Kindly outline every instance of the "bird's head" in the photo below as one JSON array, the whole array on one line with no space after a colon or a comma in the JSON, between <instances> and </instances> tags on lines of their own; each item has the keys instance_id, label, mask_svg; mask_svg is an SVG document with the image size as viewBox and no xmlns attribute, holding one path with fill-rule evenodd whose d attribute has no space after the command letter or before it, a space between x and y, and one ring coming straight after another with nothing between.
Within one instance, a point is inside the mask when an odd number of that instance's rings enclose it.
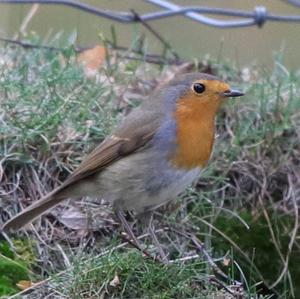
<instances>
[{"instance_id":1,"label":"bird's head","mask_svg":"<svg viewBox=\"0 0 300 299\"><path fill-rule=\"evenodd\" d=\"M170 102L171 98L171 101L176 104L177 108L184 107L187 109L189 108L196 111L200 109L206 111L206 113L213 112L211 113L216 113L221 104L227 99L231 97L238 97L245 94L237 90L232 89L227 83L220 79L214 76L208 74L200 73L189 73L178 77L171 82L167 88L171 94L173 92L173 96L166 95L166 100Z\"/></svg>"},{"instance_id":2,"label":"bird's head","mask_svg":"<svg viewBox=\"0 0 300 299\"><path fill-rule=\"evenodd\" d=\"M216 114L224 100L230 97L234 97L243 96L242 92L233 89L225 82L214 76L201 73L190 73L178 77L169 83L164 90L163 96L169 116L172 121L168 122L160 135L162 136L165 143L173 144L175 149L174 154L170 155L173 164L181 168L191 169L198 166L202 167L205 166L211 154L214 138L214 122ZM177 136L174 141L173 136Z\"/></svg>"}]
</instances>

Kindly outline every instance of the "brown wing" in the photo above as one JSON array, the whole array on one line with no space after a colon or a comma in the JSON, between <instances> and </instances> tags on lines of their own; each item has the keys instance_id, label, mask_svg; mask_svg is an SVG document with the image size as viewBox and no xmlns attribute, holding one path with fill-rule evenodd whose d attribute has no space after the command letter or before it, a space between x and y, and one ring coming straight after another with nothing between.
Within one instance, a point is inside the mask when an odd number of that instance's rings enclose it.
<instances>
[{"instance_id":1,"label":"brown wing","mask_svg":"<svg viewBox=\"0 0 300 299\"><path fill-rule=\"evenodd\" d=\"M87 156L79 166L72 174L58 189L62 190L78 181L91 175L96 172L98 172L119 159L134 152L145 145L151 140L159 125L162 113L150 111L146 112L138 108L127 117L124 120L114 133L114 134L108 137Z\"/></svg>"}]
</instances>

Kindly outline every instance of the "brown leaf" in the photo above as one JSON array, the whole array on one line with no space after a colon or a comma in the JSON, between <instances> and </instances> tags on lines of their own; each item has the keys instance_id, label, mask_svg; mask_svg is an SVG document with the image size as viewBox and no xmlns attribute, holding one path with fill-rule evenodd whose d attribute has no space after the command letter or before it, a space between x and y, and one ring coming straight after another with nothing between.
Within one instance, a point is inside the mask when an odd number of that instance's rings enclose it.
<instances>
[{"instance_id":1,"label":"brown leaf","mask_svg":"<svg viewBox=\"0 0 300 299\"><path fill-rule=\"evenodd\" d=\"M79 54L77 60L80 63L84 66L84 69L87 76L92 76L96 75L97 72L101 66L105 62L106 52L107 51L105 47L98 45L90 49L84 51Z\"/></svg>"},{"instance_id":2,"label":"brown leaf","mask_svg":"<svg viewBox=\"0 0 300 299\"><path fill-rule=\"evenodd\" d=\"M16 285L20 290L24 290L29 288L30 287L34 285L35 284L30 281L26 280L20 280Z\"/></svg>"}]
</instances>

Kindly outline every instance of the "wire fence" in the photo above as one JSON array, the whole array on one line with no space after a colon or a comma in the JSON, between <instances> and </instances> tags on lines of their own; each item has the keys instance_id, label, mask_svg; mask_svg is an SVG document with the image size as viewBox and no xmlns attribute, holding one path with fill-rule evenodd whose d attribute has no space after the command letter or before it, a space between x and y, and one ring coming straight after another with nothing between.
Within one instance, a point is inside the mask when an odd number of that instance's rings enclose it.
<instances>
[{"instance_id":1,"label":"wire fence","mask_svg":"<svg viewBox=\"0 0 300 299\"><path fill-rule=\"evenodd\" d=\"M265 6L257 6L251 11L213 7L195 6L181 6L166 0L143 0L146 2L162 8L162 10L144 14L138 15L134 11L128 12L112 11L101 9L79 1L71 0L0 0L0 3L13 4L35 4L62 5L71 7L92 14L119 22L124 23L129 23L146 22L180 15L197 22L206 25L221 28L233 28L255 26L262 27L267 21L286 22L300 22L300 15L279 15L270 13ZM287 4L300 8L300 0L280 0ZM222 19L205 16L208 15L213 15L217 17L223 16L226 17L232 17L232 19Z\"/></svg>"},{"instance_id":2,"label":"wire fence","mask_svg":"<svg viewBox=\"0 0 300 299\"><path fill-rule=\"evenodd\" d=\"M109 41L106 37L103 41L105 46L126 53L130 50L130 52L135 55L125 56L129 59L138 60L161 65L170 64L180 65L186 61L180 57L166 39L148 23L151 21L178 16L182 16L199 23L214 27L223 28L233 28L255 26L262 27L267 21L288 22L300 22L300 15L278 15L268 12L267 8L263 6L257 6L251 11L222 8L198 6L181 6L166 0L142 0L145 2L160 7L161 9L152 13L138 14L133 8L129 12L113 11L99 8L79 1L71 0L0 0L0 9L2 4L41 4L65 6L108 19L125 24L136 23L140 23L160 41L163 46L164 50L162 55L148 53L144 52L141 46L137 48L132 47L130 48L119 46L116 41ZM65 51L63 48L40 44L34 44L25 40L13 39L0 36L0 41L11 44L17 45L27 49L42 49L54 51ZM300 8L300 0L279 0L282 2ZM92 47L81 47L74 45L75 52L81 52ZM223 15L224 19L220 19Z\"/></svg>"}]
</instances>

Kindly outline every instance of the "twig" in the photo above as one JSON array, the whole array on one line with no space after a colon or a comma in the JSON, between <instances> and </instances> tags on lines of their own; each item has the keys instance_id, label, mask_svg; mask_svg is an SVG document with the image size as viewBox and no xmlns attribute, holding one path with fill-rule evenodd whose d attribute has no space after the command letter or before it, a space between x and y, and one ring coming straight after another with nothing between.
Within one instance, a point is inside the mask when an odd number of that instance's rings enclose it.
<instances>
[{"instance_id":1,"label":"twig","mask_svg":"<svg viewBox=\"0 0 300 299\"><path fill-rule=\"evenodd\" d=\"M211 276L210 279L211 282L213 282L221 288L223 289L231 295L238 299L243 298L245 297L240 297L243 295L240 292L238 293L234 291L233 291L226 285L221 281L214 276Z\"/></svg>"},{"instance_id":2,"label":"twig","mask_svg":"<svg viewBox=\"0 0 300 299\"><path fill-rule=\"evenodd\" d=\"M117 54L118 57L123 58L130 60L144 61L148 63L160 65L179 65L188 61L179 58L173 59L167 58L163 56L155 54L146 54L142 52L137 50L119 46L114 46L112 43L108 42L112 49L120 51L128 52L129 51L139 55L141 55L141 57L125 55ZM20 46L26 49L41 49L53 51L63 52L65 50L62 48L44 45L38 45L23 41L1 37L0 36L0 41L1 41ZM75 46L74 51L78 53L93 48L93 46L87 47L81 47Z\"/></svg>"},{"instance_id":3,"label":"twig","mask_svg":"<svg viewBox=\"0 0 300 299\"><path fill-rule=\"evenodd\" d=\"M169 260L169 263L174 263L187 261L194 260L200 258L200 255L198 254L194 254L196 255L187 256L180 258L172 260Z\"/></svg>"},{"instance_id":4,"label":"twig","mask_svg":"<svg viewBox=\"0 0 300 299\"><path fill-rule=\"evenodd\" d=\"M20 32L24 35L26 31L26 29L28 25L38 10L40 5L41 4L33 4L31 8L25 17L25 18L22 23L20 28Z\"/></svg>"},{"instance_id":5,"label":"twig","mask_svg":"<svg viewBox=\"0 0 300 299\"><path fill-rule=\"evenodd\" d=\"M210 265L216 273L222 277L222 278L230 281L231 280L216 264L206 250L203 245L201 241L197 239L198 238L194 235L191 235L191 239L198 250L199 251L204 254L205 257ZM242 283L234 280L235 285L242 285Z\"/></svg>"},{"instance_id":6,"label":"twig","mask_svg":"<svg viewBox=\"0 0 300 299\"><path fill-rule=\"evenodd\" d=\"M220 235L232 245L245 259L249 264L252 264L252 262L251 260L245 252L230 238L224 233L220 230L207 221L202 218L196 218L203 223L216 232ZM258 275L260 279L264 281L263 275L261 273L255 265L254 264L252 266Z\"/></svg>"},{"instance_id":7,"label":"twig","mask_svg":"<svg viewBox=\"0 0 300 299\"><path fill-rule=\"evenodd\" d=\"M135 10L131 9L131 11L133 14L136 20L138 21L149 31L164 45L164 47L170 51L176 60L180 59L179 58L179 55L175 52L167 41L156 31L145 21L141 19L141 18L137 12Z\"/></svg>"},{"instance_id":8,"label":"twig","mask_svg":"<svg viewBox=\"0 0 300 299\"><path fill-rule=\"evenodd\" d=\"M293 246L294 245L297 234L299 227L299 214L297 202L295 193L291 186L292 184L292 180L290 175L288 173L288 180L290 188L289 189L289 194L292 199L293 206L295 215L295 221L290 240L288 247L288 251L287 251L283 269L282 270L280 274L276 280L270 287L273 288L278 284L286 273L290 275L288 268L290 255L291 255ZM291 290L293 297L295 297L293 288L291 285Z\"/></svg>"},{"instance_id":9,"label":"twig","mask_svg":"<svg viewBox=\"0 0 300 299\"><path fill-rule=\"evenodd\" d=\"M179 65L185 62L186 61L181 60L177 60L160 57L151 57L151 55L149 56L146 54L141 57L134 56L122 55L117 54L117 57L130 60L143 61L147 62L148 63L160 65Z\"/></svg>"},{"instance_id":10,"label":"twig","mask_svg":"<svg viewBox=\"0 0 300 299\"><path fill-rule=\"evenodd\" d=\"M12 39L1 37L0 36L0 41L1 41L17 45L22 47L26 49L28 48L37 49L41 49L57 51L63 51L63 49L61 48L44 45L36 45L28 42L16 40L17 39Z\"/></svg>"},{"instance_id":11,"label":"twig","mask_svg":"<svg viewBox=\"0 0 300 299\"><path fill-rule=\"evenodd\" d=\"M266 286L271 289L280 282L280 281L286 272L287 276L290 286L291 293L293 294L293 284L290 272L288 268L289 252L287 254L286 261L282 252L274 231L272 223L267 210L265 207L263 200L264 195L269 196L267 189L267 178L265 173L261 165L257 165L253 163L247 162L255 169L261 172L261 177L259 181L251 175L253 180L257 182L261 188L260 193L258 196L259 202L261 206L265 219L268 225L268 227L273 243L278 254L284 266L279 276L276 280L271 286ZM292 237L289 244L289 249L293 245L294 239L292 235ZM298 228L298 219L296 219L297 229L293 231L293 235L297 232Z\"/></svg>"},{"instance_id":12,"label":"twig","mask_svg":"<svg viewBox=\"0 0 300 299\"><path fill-rule=\"evenodd\" d=\"M51 280L51 277L50 277L46 279L38 282L36 283L34 283L29 287L11 296L7 297L7 299L19 298L20 296L25 294L30 291L33 290L38 287L46 283Z\"/></svg>"},{"instance_id":13,"label":"twig","mask_svg":"<svg viewBox=\"0 0 300 299\"><path fill-rule=\"evenodd\" d=\"M126 242L141 252L148 258L149 258L155 262L163 263L162 262L159 258L153 256L148 252L144 249L139 246L134 242L128 238L123 234L121 232L121 238Z\"/></svg>"},{"instance_id":14,"label":"twig","mask_svg":"<svg viewBox=\"0 0 300 299\"><path fill-rule=\"evenodd\" d=\"M183 232L176 229L172 229L176 232L189 239L191 239L194 244L199 252L201 252L205 257L205 258L215 272L221 276L224 280L225 279L229 281L232 280L218 267L204 247L201 241L193 234ZM242 285L242 283L238 281L234 281L235 284L238 285Z\"/></svg>"}]
</instances>

